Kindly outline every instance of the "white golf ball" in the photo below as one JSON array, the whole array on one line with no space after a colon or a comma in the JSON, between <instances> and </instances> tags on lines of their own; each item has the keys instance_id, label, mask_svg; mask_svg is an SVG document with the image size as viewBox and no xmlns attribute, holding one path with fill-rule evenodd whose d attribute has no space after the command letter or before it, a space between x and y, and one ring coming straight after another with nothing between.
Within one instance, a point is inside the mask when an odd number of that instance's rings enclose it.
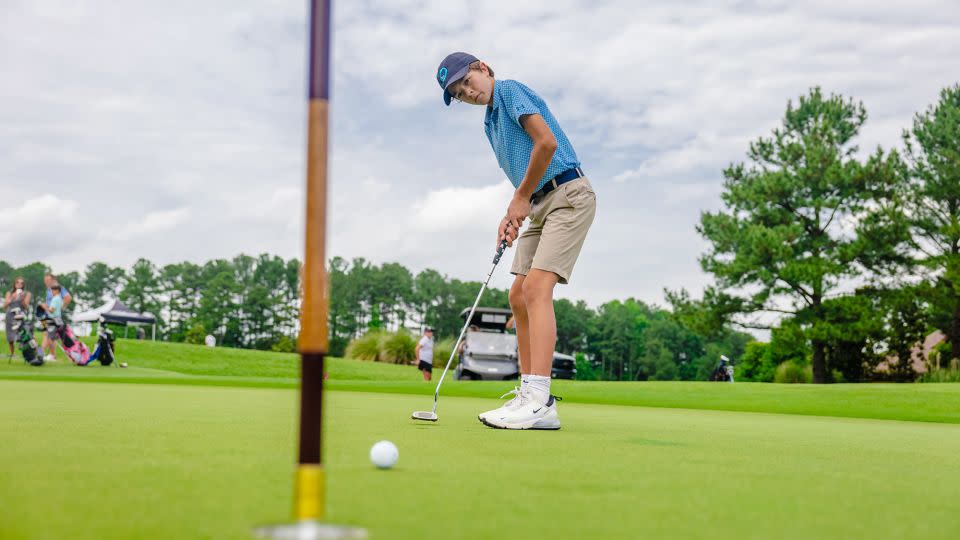
<instances>
[{"instance_id":1,"label":"white golf ball","mask_svg":"<svg viewBox=\"0 0 960 540\"><path fill-rule=\"evenodd\" d=\"M384 469L390 468L396 464L399 456L399 452L396 446L390 441L383 440L375 443L370 450L370 460L377 468Z\"/></svg>"}]
</instances>

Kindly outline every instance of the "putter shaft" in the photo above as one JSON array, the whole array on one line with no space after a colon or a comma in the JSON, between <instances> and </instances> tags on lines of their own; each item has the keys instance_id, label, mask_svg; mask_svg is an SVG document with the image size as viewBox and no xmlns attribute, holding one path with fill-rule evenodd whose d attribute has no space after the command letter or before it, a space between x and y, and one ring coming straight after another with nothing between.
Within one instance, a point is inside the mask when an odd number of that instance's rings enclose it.
<instances>
[{"instance_id":1,"label":"putter shaft","mask_svg":"<svg viewBox=\"0 0 960 540\"><path fill-rule=\"evenodd\" d=\"M442 384L446 374L458 350L472 319L473 315L486 288L507 246L506 240L503 240L497 250L493 260L493 265L484 282L477 296L465 321L465 323L453 348L451 354L438 382L435 390L433 412L435 415L437 410L439 393Z\"/></svg>"}]
</instances>

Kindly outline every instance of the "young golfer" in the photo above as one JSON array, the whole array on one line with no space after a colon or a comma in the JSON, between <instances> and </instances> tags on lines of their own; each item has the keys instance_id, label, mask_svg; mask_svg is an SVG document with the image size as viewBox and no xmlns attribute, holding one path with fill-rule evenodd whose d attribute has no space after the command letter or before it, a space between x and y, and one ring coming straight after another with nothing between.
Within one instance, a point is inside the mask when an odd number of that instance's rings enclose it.
<instances>
[{"instance_id":1,"label":"young golfer","mask_svg":"<svg viewBox=\"0 0 960 540\"><path fill-rule=\"evenodd\" d=\"M584 175L573 147L542 98L517 80L495 79L493 69L470 54L457 52L449 55L441 62L436 75L446 106L453 100L485 107L485 132L499 164L516 189L498 228L497 243L505 239L510 246L517 245L511 272L516 276L508 295L515 319L521 370L521 387L513 392L514 397L502 407L479 414L480 421L491 427L511 429L560 429L556 398L550 392L552 360L556 339L556 324L553 306L553 289L557 283L567 283L595 214L596 200L591 184ZM516 236L526 218L531 220L526 230Z\"/></svg>"}]
</instances>

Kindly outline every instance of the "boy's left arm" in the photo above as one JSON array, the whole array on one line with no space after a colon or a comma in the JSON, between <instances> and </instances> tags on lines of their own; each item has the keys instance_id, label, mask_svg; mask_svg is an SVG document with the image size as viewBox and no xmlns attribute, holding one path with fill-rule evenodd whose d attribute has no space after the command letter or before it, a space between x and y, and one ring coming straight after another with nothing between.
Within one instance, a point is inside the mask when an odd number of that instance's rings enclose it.
<instances>
[{"instance_id":1,"label":"boy's left arm","mask_svg":"<svg viewBox=\"0 0 960 540\"><path fill-rule=\"evenodd\" d=\"M520 186L516 189L512 200L507 210L507 214L500 226L498 242L506 238L511 246L525 218L529 215L531 206L530 200L538 183L545 173L558 146L555 136L539 114L531 114L520 117L520 123L533 142L533 146L527 170Z\"/></svg>"}]
</instances>

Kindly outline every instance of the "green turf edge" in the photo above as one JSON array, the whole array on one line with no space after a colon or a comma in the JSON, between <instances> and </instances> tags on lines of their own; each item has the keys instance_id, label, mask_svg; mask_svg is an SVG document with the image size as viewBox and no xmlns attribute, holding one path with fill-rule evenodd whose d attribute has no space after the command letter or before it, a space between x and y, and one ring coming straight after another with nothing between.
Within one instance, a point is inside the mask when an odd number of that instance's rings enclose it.
<instances>
[{"instance_id":1,"label":"green turf edge","mask_svg":"<svg viewBox=\"0 0 960 540\"><path fill-rule=\"evenodd\" d=\"M740 383L732 385L712 383L624 383L569 381L555 381L554 391L571 402L595 404L784 414L960 424L960 385L781 385ZM83 377L38 372L0 373L0 380L93 382L229 387L296 389L299 381L293 378L180 375L143 375L119 370L106 374L84 373ZM434 384L417 381L332 380L325 382L327 390L416 395L424 396L424 408L431 407ZM496 397L510 389L516 382L462 382L451 380L442 387L441 396L490 398L493 405Z\"/></svg>"}]
</instances>

